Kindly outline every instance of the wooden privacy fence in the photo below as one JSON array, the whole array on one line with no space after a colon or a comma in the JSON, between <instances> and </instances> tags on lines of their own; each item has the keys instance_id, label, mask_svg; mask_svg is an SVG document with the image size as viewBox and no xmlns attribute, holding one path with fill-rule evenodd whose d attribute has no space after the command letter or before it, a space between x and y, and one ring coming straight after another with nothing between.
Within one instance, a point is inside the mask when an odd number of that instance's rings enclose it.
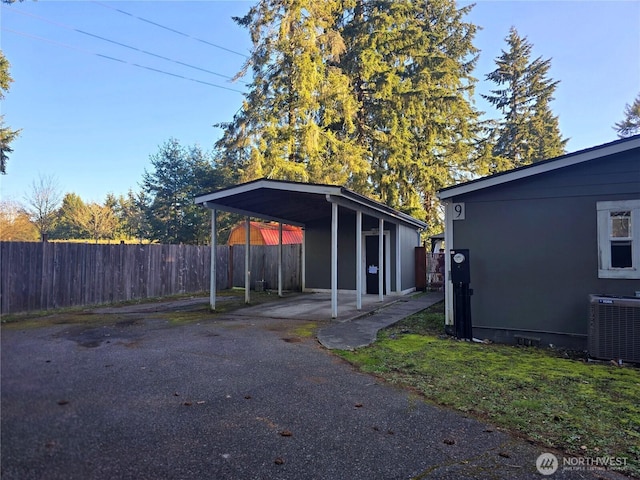
<instances>
[{"instance_id":1,"label":"wooden privacy fence","mask_svg":"<svg viewBox=\"0 0 640 480\"><path fill-rule=\"evenodd\" d=\"M425 246L415 247L416 275L416 287L419 289L424 289L428 291L440 291L444 289L445 271L445 260L444 253L436 253L428 251Z\"/></svg>"},{"instance_id":2,"label":"wooden privacy fence","mask_svg":"<svg viewBox=\"0 0 640 480\"><path fill-rule=\"evenodd\" d=\"M104 245L73 243L0 242L0 313L4 314L63 307L112 303L186 293L205 292L209 290L211 248L207 246L179 245ZM244 246L218 246L216 277L218 290L244 285ZM277 288L278 246L251 246L251 270L252 289L257 281L263 281L267 288ZM288 290L300 290L301 245L283 245L283 289Z\"/></svg>"}]
</instances>

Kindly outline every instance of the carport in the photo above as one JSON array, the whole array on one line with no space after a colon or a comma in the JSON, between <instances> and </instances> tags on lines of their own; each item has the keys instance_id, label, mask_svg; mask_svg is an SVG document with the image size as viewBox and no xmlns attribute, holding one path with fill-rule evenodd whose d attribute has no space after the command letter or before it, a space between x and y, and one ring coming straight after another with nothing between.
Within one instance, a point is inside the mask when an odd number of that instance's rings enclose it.
<instances>
[{"instance_id":1,"label":"carport","mask_svg":"<svg viewBox=\"0 0 640 480\"><path fill-rule=\"evenodd\" d=\"M382 302L385 294L403 295L415 290L415 274L414 247L420 246L420 232L427 226L424 222L341 186L260 179L195 197L195 203L210 209L212 215L211 270L210 305L215 310L216 298L216 254L217 212L222 211L245 215L247 224L254 217L279 223L278 295L282 296L282 224L301 226L304 232L302 248L302 291L331 291L331 318L338 318L338 291L356 291L356 310L362 309L362 295L376 293ZM245 245L245 302L250 302L250 241L248 233Z\"/></svg>"}]
</instances>

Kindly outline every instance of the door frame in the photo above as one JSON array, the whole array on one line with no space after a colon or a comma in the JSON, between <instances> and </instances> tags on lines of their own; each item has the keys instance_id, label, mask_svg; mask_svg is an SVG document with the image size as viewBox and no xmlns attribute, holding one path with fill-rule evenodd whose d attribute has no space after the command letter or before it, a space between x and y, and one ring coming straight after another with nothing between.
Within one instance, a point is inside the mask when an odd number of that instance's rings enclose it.
<instances>
[{"instance_id":1,"label":"door frame","mask_svg":"<svg viewBox=\"0 0 640 480\"><path fill-rule=\"evenodd\" d=\"M383 288L385 292L383 295L388 295L391 291L391 274L390 267L391 263L390 261L391 257L390 253L390 240L391 238L389 230L383 230L384 254L384 279ZM366 257L366 236L372 236L379 237L379 230L369 230L367 231L362 231L362 249L363 249L361 270L363 279L366 279L367 272ZM362 290L361 294L367 294L367 290L366 281L363 281L361 286Z\"/></svg>"}]
</instances>

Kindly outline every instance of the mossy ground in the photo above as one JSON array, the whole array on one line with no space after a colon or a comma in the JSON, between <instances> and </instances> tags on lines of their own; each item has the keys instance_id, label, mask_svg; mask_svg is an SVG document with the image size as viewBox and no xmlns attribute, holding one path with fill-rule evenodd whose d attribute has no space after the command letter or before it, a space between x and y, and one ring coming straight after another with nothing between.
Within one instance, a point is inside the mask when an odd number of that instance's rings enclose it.
<instances>
[{"instance_id":1,"label":"mossy ground","mask_svg":"<svg viewBox=\"0 0 640 480\"><path fill-rule=\"evenodd\" d=\"M140 305L146 306L161 303L201 298L203 302L178 308L169 308L163 311L153 312L153 316L158 319L165 319L174 324L181 324L201 321L207 319L212 319L221 314L230 312L246 305L244 301L244 289L234 289L217 292L218 300L215 311L211 311L205 300L209 296L188 294L128 301L116 304L61 308L60 309L36 311L16 314L2 315L1 322L4 328L15 328L24 329L66 324L80 324L93 325L116 322L136 315L141 316L149 316L147 311L137 314L127 311L126 307ZM250 306L278 300L278 295L270 292L252 292ZM108 307L111 311L107 313L95 313L103 307ZM117 311L118 307L123 307L122 312Z\"/></svg>"},{"instance_id":2,"label":"mossy ground","mask_svg":"<svg viewBox=\"0 0 640 480\"><path fill-rule=\"evenodd\" d=\"M625 457L628 463L627 472L640 477L640 368L619 367L603 363L589 363L582 359L572 359L562 352L537 348L463 342L443 335L443 305L439 304L379 333L377 343L353 352L339 352L342 357L357 365L364 371L376 374L390 382L414 389L432 402L459 410L520 434L544 446L560 449L571 455Z\"/></svg>"}]
</instances>

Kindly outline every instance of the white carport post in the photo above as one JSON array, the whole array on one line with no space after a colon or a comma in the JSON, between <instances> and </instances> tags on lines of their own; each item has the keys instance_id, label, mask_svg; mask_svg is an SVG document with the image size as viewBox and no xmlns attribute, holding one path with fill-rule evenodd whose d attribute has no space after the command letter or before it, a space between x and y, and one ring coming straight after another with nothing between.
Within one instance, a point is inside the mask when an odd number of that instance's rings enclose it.
<instances>
[{"instance_id":1,"label":"white carport post","mask_svg":"<svg viewBox=\"0 0 640 480\"><path fill-rule=\"evenodd\" d=\"M282 266L283 248L283 225L280 221L279 226L279 234L278 257L278 296L281 297L283 296Z\"/></svg>"},{"instance_id":2,"label":"white carport post","mask_svg":"<svg viewBox=\"0 0 640 480\"><path fill-rule=\"evenodd\" d=\"M395 245L396 269L396 290L395 290L397 294L401 294L402 290L402 286L401 283L402 279L401 270L401 259L400 228L400 224L396 222L395 237L395 241L396 241Z\"/></svg>"},{"instance_id":3,"label":"white carport post","mask_svg":"<svg viewBox=\"0 0 640 480\"><path fill-rule=\"evenodd\" d=\"M251 261L250 252L250 217L246 216L245 233L245 303L250 303L250 259Z\"/></svg>"},{"instance_id":4,"label":"white carport post","mask_svg":"<svg viewBox=\"0 0 640 480\"><path fill-rule=\"evenodd\" d=\"M332 201L331 235L331 304L332 318L337 318L338 314L337 295L337 289L338 277L337 273L338 265L338 250L337 246L338 240L338 204Z\"/></svg>"},{"instance_id":5,"label":"white carport post","mask_svg":"<svg viewBox=\"0 0 640 480\"><path fill-rule=\"evenodd\" d=\"M216 236L217 230L217 211L212 208L211 215L211 248L210 271L210 306L211 310L215 310L216 306L216 291L217 285L216 280L217 246L217 240Z\"/></svg>"},{"instance_id":6,"label":"white carport post","mask_svg":"<svg viewBox=\"0 0 640 480\"><path fill-rule=\"evenodd\" d=\"M301 275L300 279L301 285L301 291L305 293L306 287L306 282L305 284L306 274L306 231L303 226L303 231L301 251L300 257L301 256L300 262L301 266Z\"/></svg>"},{"instance_id":7,"label":"white carport post","mask_svg":"<svg viewBox=\"0 0 640 480\"><path fill-rule=\"evenodd\" d=\"M451 281L451 259L449 253L445 253L444 257L445 263L445 276L443 280L444 284L445 300L445 325L454 325L454 306L453 285ZM450 199L445 202L445 219L444 242L446 248L446 252L450 252L454 247L454 216L453 203Z\"/></svg>"},{"instance_id":8,"label":"white carport post","mask_svg":"<svg viewBox=\"0 0 640 480\"><path fill-rule=\"evenodd\" d=\"M378 268L378 278L379 300L381 303L384 299L384 278L385 273L384 268L384 221L381 217L379 220L379 233L378 231L379 239L378 244L379 242Z\"/></svg>"},{"instance_id":9,"label":"white carport post","mask_svg":"<svg viewBox=\"0 0 640 480\"><path fill-rule=\"evenodd\" d=\"M362 212L358 210L356 213L356 306L357 310L362 310Z\"/></svg>"}]
</instances>

